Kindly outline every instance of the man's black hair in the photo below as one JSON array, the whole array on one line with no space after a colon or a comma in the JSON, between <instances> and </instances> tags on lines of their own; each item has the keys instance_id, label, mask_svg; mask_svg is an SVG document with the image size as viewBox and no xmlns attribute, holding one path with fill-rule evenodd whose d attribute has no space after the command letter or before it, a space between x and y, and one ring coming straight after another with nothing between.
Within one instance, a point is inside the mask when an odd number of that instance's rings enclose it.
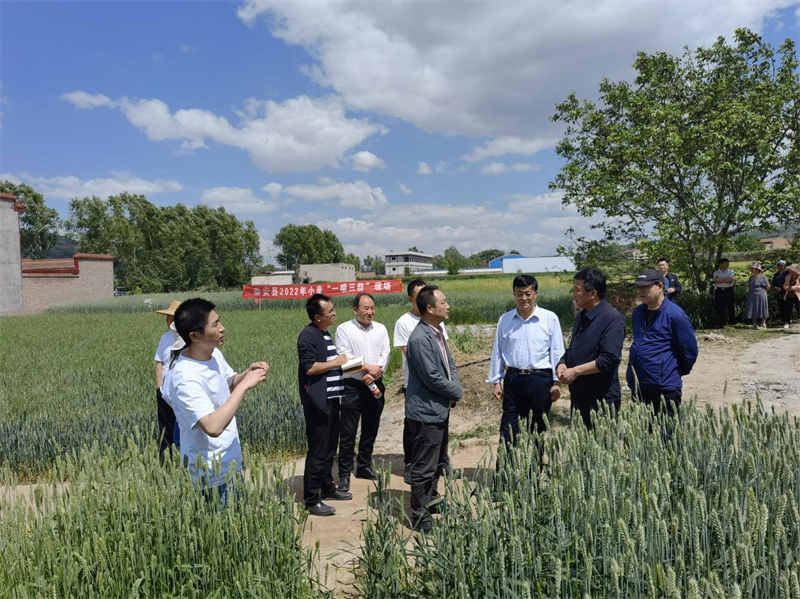
<instances>
[{"instance_id":1,"label":"man's black hair","mask_svg":"<svg viewBox=\"0 0 800 599\"><path fill-rule=\"evenodd\" d=\"M407 293L408 297L411 297L414 289L426 286L425 282L419 279L412 280L407 286Z\"/></svg>"},{"instance_id":2,"label":"man's black hair","mask_svg":"<svg viewBox=\"0 0 800 599\"><path fill-rule=\"evenodd\" d=\"M656 263L657 264L663 261L669 263L667 259L662 257L657 260Z\"/></svg>"},{"instance_id":3,"label":"man's black hair","mask_svg":"<svg viewBox=\"0 0 800 599\"><path fill-rule=\"evenodd\" d=\"M719 262L720 264L725 263L730 263L730 261L728 258L724 257L722 257Z\"/></svg>"},{"instance_id":4,"label":"man's black hair","mask_svg":"<svg viewBox=\"0 0 800 599\"><path fill-rule=\"evenodd\" d=\"M440 288L435 285L427 285L419 291L416 300L416 304L421 316L424 316L427 312L427 306L435 306L436 300L434 292Z\"/></svg>"},{"instance_id":5,"label":"man's black hair","mask_svg":"<svg viewBox=\"0 0 800 599\"><path fill-rule=\"evenodd\" d=\"M533 287L533 291L538 291L538 281L534 276L525 274L521 274L514 278L512 286L512 289L521 288Z\"/></svg>"},{"instance_id":6,"label":"man's black hair","mask_svg":"<svg viewBox=\"0 0 800 599\"><path fill-rule=\"evenodd\" d=\"M607 285L605 275L599 270L594 268L590 268L579 271L574 277L575 281L583 281L583 287L585 291L590 292L596 290L599 298L604 300L606 293Z\"/></svg>"},{"instance_id":7,"label":"man's black hair","mask_svg":"<svg viewBox=\"0 0 800 599\"><path fill-rule=\"evenodd\" d=\"M215 304L203 298L193 298L183 301L175 312L174 319L175 326L178 333L185 343L187 348L191 345L190 332L203 332L208 320L208 316L215 308Z\"/></svg>"},{"instance_id":8,"label":"man's black hair","mask_svg":"<svg viewBox=\"0 0 800 599\"><path fill-rule=\"evenodd\" d=\"M372 294L363 292L357 294L354 298L353 303L353 307L357 310L360 306L360 302L362 298L366 296L373 300L373 303L375 303L375 300Z\"/></svg>"},{"instance_id":9,"label":"man's black hair","mask_svg":"<svg viewBox=\"0 0 800 599\"><path fill-rule=\"evenodd\" d=\"M306 301L306 311L311 322L314 322L314 317L317 315L323 315L323 310L321 304L323 302L331 302L331 297L320 293L315 293Z\"/></svg>"}]
</instances>

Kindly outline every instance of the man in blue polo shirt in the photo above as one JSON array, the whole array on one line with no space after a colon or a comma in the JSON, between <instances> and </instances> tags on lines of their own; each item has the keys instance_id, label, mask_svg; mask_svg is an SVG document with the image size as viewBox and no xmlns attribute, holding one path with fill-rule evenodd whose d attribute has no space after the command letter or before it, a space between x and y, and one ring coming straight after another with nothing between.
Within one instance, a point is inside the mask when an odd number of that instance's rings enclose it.
<instances>
[{"instance_id":1,"label":"man in blue polo shirt","mask_svg":"<svg viewBox=\"0 0 800 599\"><path fill-rule=\"evenodd\" d=\"M632 319L634 340L631 347L627 376L628 385L634 393L634 398L653 406L655 414L659 414L662 407L670 418L677 414L682 398L682 376L689 374L698 356L698 348L694 330L686 313L675 302L665 301L665 292L662 273L654 269L647 269L639 275L635 283L641 304L634 309Z\"/></svg>"}]
</instances>

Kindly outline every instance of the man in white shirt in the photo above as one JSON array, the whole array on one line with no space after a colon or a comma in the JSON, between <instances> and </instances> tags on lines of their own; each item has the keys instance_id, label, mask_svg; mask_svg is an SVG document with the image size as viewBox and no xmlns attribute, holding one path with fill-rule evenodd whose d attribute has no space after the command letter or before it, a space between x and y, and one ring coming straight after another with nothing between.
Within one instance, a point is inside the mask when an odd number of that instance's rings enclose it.
<instances>
[{"instance_id":1,"label":"man in white shirt","mask_svg":"<svg viewBox=\"0 0 800 599\"><path fill-rule=\"evenodd\" d=\"M723 328L729 324L733 324L735 319L734 306L734 288L735 274L733 270L729 268L729 260L726 258L721 258L719 265L719 269L713 273L713 280L715 287L714 300L718 321L718 328Z\"/></svg>"},{"instance_id":2,"label":"man in white shirt","mask_svg":"<svg viewBox=\"0 0 800 599\"><path fill-rule=\"evenodd\" d=\"M355 318L337 327L335 338L337 354L346 354L348 359L360 357L364 359L364 370L343 375L345 389L340 412L340 433L338 467L340 483L338 487L340 491L348 491L350 487L350 477L353 470L353 458L358 424L361 419L361 432L355 477L369 480L378 480L377 476L372 467L372 454L385 401L385 388L382 378L389 362L390 348L388 333L384 325L375 321L375 300L369 293L360 293L355 296L353 306Z\"/></svg>"},{"instance_id":3,"label":"man in white shirt","mask_svg":"<svg viewBox=\"0 0 800 599\"><path fill-rule=\"evenodd\" d=\"M407 356L407 345L410 335L421 319L416 301L419 291L427 284L423 281L418 279L410 282L407 286L407 294L412 307L411 311L403 315L397 320L394 328L393 343L395 347L401 350L403 368L404 388L408 387L409 375ZM412 460L412 440L407 418L404 419L403 444L405 471L404 469L404 482L410 486L410 472ZM446 342L448 337L444 323L442 323L441 328Z\"/></svg>"},{"instance_id":4,"label":"man in white shirt","mask_svg":"<svg viewBox=\"0 0 800 599\"><path fill-rule=\"evenodd\" d=\"M174 433L177 429L174 411L165 399L162 392L164 364L168 363L170 356L170 349L179 338L174 325L174 315L181 302L173 301L168 308L156 311L156 314L165 315L168 331L161 336L154 358L155 364L156 394L157 402L157 416L159 429L160 451L160 458L163 462L163 456L166 449L173 445L179 445L179 439L176 439Z\"/></svg>"},{"instance_id":5,"label":"man in white shirt","mask_svg":"<svg viewBox=\"0 0 800 599\"><path fill-rule=\"evenodd\" d=\"M225 477L233 470L241 480L242 460L241 445L235 416L245 393L265 380L269 367L266 362L255 362L243 373L237 374L227 363L218 348L224 344L225 330L212 302L199 298L184 301L175 312L176 329L186 345L180 356L170 365L171 371L168 378L168 391L181 431L181 459L188 465L194 484L211 500L213 487L218 488L221 504L227 501L227 486ZM215 473L215 461L220 462L219 477Z\"/></svg>"},{"instance_id":6,"label":"man in white shirt","mask_svg":"<svg viewBox=\"0 0 800 599\"><path fill-rule=\"evenodd\" d=\"M517 307L501 316L498 322L495 341L492 350L488 383L493 383L493 397L504 402L500 429L500 433L505 443L515 443L519 430L519 418L528 418L529 431L545 432L544 416L561 396L560 384L556 371L558 363L565 351L559 319L555 313L537 306L538 284L536 278L530 275L519 275L513 280L512 289Z\"/></svg>"}]
</instances>

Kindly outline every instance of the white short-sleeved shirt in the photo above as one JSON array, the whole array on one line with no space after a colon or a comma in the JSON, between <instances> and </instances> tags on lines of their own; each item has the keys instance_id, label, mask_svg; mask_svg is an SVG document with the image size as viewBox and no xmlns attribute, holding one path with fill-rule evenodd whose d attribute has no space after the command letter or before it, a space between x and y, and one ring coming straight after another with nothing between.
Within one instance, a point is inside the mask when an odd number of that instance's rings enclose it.
<instances>
[{"instance_id":1,"label":"white short-sleeved shirt","mask_svg":"<svg viewBox=\"0 0 800 599\"><path fill-rule=\"evenodd\" d=\"M394 328L393 343L394 347L401 348L407 346L408 340L412 332L421 319L408 311L397 320ZM407 386L408 382L409 374L406 356L403 353L402 360L403 368L404 386ZM441 328L443 332L445 340L449 339L447 333L444 323L442 323Z\"/></svg>"},{"instance_id":2,"label":"white short-sleeved shirt","mask_svg":"<svg viewBox=\"0 0 800 599\"><path fill-rule=\"evenodd\" d=\"M155 354L154 361L164 363L162 364L167 364L170 357L170 348L175 341L175 334L170 330L162 334Z\"/></svg>"},{"instance_id":3,"label":"white short-sleeved shirt","mask_svg":"<svg viewBox=\"0 0 800 599\"><path fill-rule=\"evenodd\" d=\"M168 376L168 396L181 431L181 459L187 460L193 482L198 483L195 462L197 455L208 464L209 474L208 487L219 486L225 482L225 477L234 460L236 464L236 470L242 470L242 450L235 416L219 437L213 438L206 434L197 424L200 419L210 414L223 405L230 395L230 386L236 373L228 364L219 350L215 349L209 361L197 361L182 355L177 359ZM221 459L221 476L219 480L214 477L212 464L215 459Z\"/></svg>"}]
</instances>

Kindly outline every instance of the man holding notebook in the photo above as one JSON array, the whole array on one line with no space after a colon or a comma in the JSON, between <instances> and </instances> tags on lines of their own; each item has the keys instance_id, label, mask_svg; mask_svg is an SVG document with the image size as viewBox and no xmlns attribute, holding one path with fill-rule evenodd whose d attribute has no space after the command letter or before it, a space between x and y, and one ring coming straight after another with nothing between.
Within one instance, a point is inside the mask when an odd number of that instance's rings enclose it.
<instances>
[{"instance_id":1,"label":"man holding notebook","mask_svg":"<svg viewBox=\"0 0 800 599\"><path fill-rule=\"evenodd\" d=\"M369 293L360 293L355 296L353 304L354 319L340 324L336 332L336 352L347 356L348 360L355 358L363 358L363 366L353 372L343 374L344 394L341 402L339 454L338 464L339 474L339 490L345 492L349 490L358 424L361 419L361 434L355 476L362 479L377 480L377 476L372 467L372 454L384 405L385 388L382 379L389 362L390 348L388 333L385 326L375 321L375 300Z\"/></svg>"}]
</instances>

